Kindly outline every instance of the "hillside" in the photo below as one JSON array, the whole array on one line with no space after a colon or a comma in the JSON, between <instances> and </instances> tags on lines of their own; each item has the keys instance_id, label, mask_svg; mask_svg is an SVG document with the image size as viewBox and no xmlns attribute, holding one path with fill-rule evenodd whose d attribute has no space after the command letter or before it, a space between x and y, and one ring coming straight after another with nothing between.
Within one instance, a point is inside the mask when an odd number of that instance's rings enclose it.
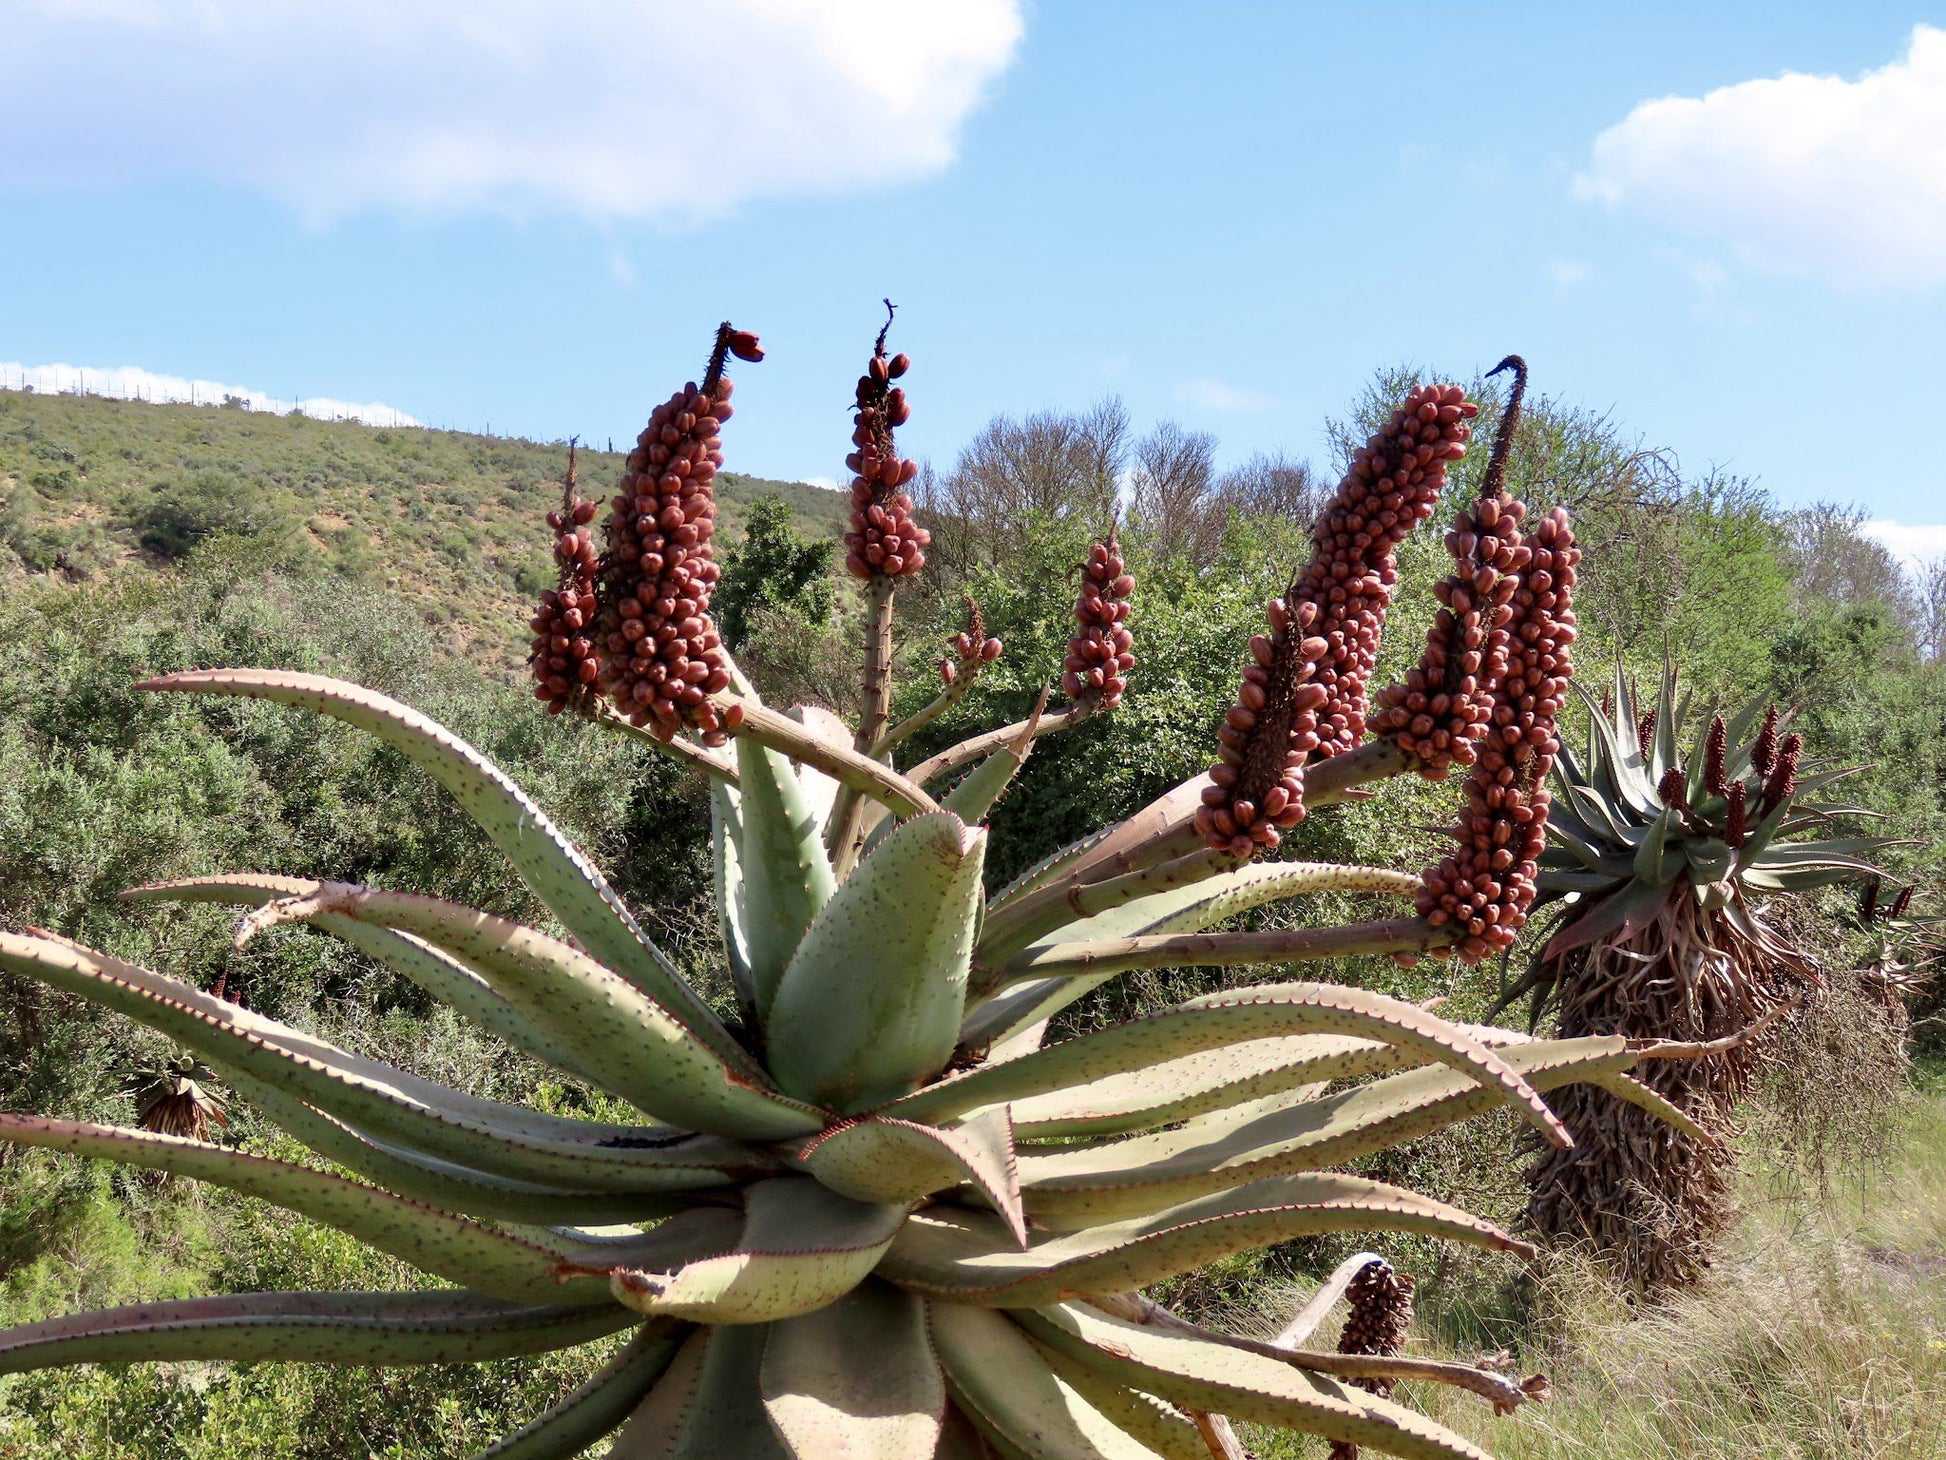
<instances>
[{"instance_id":1,"label":"hillside","mask_svg":"<svg viewBox=\"0 0 1946 1460\"><path fill-rule=\"evenodd\" d=\"M92 397L0 392L0 580L13 565L82 579L126 562L166 568L199 539L220 530L273 539L293 570L333 572L394 591L420 608L450 646L502 666L519 657L528 601L552 579L544 515L558 500L566 443L546 443L419 428L385 429L221 407L147 404ZM726 473L717 479L723 529L734 541L750 503L764 494L781 495L809 531L840 530L844 499L822 488ZM585 494L603 491L622 469L620 453L582 451L581 478Z\"/></svg>"}]
</instances>

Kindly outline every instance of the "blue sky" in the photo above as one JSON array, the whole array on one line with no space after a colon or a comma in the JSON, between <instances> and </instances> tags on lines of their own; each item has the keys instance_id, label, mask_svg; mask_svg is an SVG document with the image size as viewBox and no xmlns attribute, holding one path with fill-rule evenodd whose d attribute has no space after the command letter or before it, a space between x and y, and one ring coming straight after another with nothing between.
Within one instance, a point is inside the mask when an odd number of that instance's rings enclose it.
<instances>
[{"instance_id":1,"label":"blue sky","mask_svg":"<svg viewBox=\"0 0 1946 1460\"><path fill-rule=\"evenodd\" d=\"M1946 552L1946 496L1931 448L1946 424L1946 10L1883 4L1496 6L727 0L715 7L425 0L404 20L381 0L0 0L0 360L144 370L397 408L427 422L550 437L623 438L696 359L722 316L761 331L772 357L743 373L731 465L770 476L834 476L848 442L847 396L888 294L901 306L895 341L914 355L910 448L943 464L990 415L1122 395L1139 425L1164 417L1218 433L1226 461L1263 449L1323 456L1322 426L1379 366L1406 361L1460 376L1519 350L1542 392L1605 412L1686 463L1754 475L1788 503L1835 497L1905 525L1942 525L1901 542Z\"/></svg>"}]
</instances>

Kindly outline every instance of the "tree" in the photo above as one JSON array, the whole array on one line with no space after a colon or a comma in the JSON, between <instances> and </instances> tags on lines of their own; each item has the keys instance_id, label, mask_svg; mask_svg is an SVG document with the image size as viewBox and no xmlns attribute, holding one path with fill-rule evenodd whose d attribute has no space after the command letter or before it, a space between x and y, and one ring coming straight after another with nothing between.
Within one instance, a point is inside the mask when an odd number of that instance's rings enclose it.
<instances>
[{"instance_id":1,"label":"tree","mask_svg":"<svg viewBox=\"0 0 1946 1460\"><path fill-rule=\"evenodd\" d=\"M730 556L713 598L724 640L733 652L741 649L749 639L755 617L764 612L791 613L815 628L824 626L832 615L835 596L829 570L836 543L806 539L794 530L792 508L776 495L765 495L751 505L743 543Z\"/></svg>"}]
</instances>

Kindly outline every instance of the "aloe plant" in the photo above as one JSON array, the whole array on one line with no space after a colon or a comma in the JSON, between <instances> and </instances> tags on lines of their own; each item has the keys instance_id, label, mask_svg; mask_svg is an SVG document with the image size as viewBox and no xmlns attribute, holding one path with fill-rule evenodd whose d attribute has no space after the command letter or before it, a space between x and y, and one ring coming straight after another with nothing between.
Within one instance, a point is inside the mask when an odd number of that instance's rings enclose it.
<instances>
[{"instance_id":1,"label":"aloe plant","mask_svg":"<svg viewBox=\"0 0 1946 1460\"><path fill-rule=\"evenodd\" d=\"M641 733L711 778L718 915L742 1019L726 1024L658 949L601 874L532 800L466 742L401 702L314 674L218 669L169 674L142 689L257 698L332 717L374 734L438 780L547 907L557 927L528 927L432 897L283 875L212 875L134 888L127 897L239 906L238 941L293 922L352 943L523 1054L609 1093L637 1114L619 1122L565 1117L474 1097L344 1049L192 985L38 929L0 933L0 965L164 1032L321 1159L293 1164L156 1132L0 1114L0 1138L211 1181L342 1229L443 1284L401 1293L244 1293L81 1314L0 1332L0 1373L91 1361L280 1360L377 1365L484 1361L626 1337L573 1394L486 1452L503 1460L573 1456L612 1431L615 1457L1174 1457L1229 1452L1227 1416L1425 1460L1482 1455L1459 1435L1354 1381L1399 1376L1401 1361L1253 1342L1189 1324L1134 1295L1171 1274L1310 1232L1415 1232L1518 1255L1531 1249L1487 1219L1342 1169L1402 1142L1508 1106L1553 1145L1570 1144L1544 1094L1588 1082L1686 1130L1693 1122L1627 1073L1644 1051L1617 1036L1550 1040L1448 1022L1417 1006L1357 988L1285 980L1211 995L1048 1044L1049 1018L1122 970L1163 965L1282 965L1353 952L1436 953L1464 932L1413 917L1267 933L1210 931L1235 913L1328 890L1414 898L1421 875L1385 868L1249 860L1205 845L1195 819L1212 781L1199 776L995 890L985 886L983 815L1043 734L1079 716L1059 709L899 772L883 729L868 741L825 710L766 707L722 655L724 686L684 700L632 698ZM1384 741L1311 762L1302 776L1312 810L1412 763ZM1483 1369L1421 1363L1411 1373L1460 1384L1510 1410L1528 1391ZM706 618L691 613L684 651L720 663ZM708 521L693 475L671 520ZM573 707L630 730L592 691ZM639 658L604 679L649 683Z\"/></svg>"},{"instance_id":2,"label":"aloe plant","mask_svg":"<svg viewBox=\"0 0 1946 1460\"><path fill-rule=\"evenodd\" d=\"M1756 700L1735 714L1700 714L1667 668L1653 704L1644 704L1620 672L1602 705L1582 689L1590 726L1583 756L1562 749L1540 876L1541 895L1560 909L1551 936L1501 1003L1529 995L1531 1021L1551 1012L1562 1036L1610 1034L1721 1045L1700 1058L1659 1064L1646 1079L1717 1138L1728 1133L1735 1103L1767 1056L1766 1028L1817 992L1818 972L1808 953L1775 935L1756 906L1762 898L1880 876L1870 858L1892 841L1836 834L1839 823L1868 813L1820 795L1851 770L1800 767L1801 741L1775 707ZM1554 1241L1589 1243L1638 1288L1656 1289L1690 1282L1704 1270L1728 1214L1732 1157L1726 1144L1648 1122L1594 1090L1564 1096L1581 1143L1573 1152L1544 1152L1529 1173L1533 1225Z\"/></svg>"}]
</instances>

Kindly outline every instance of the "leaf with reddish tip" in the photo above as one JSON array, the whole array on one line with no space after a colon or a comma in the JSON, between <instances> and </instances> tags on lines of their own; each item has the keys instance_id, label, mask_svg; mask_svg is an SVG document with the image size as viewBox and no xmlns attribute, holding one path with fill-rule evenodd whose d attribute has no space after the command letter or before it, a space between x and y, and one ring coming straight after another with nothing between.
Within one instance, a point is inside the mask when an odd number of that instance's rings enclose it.
<instances>
[{"instance_id":1,"label":"leaf with reddish tip","mask_svg":"<svg viewBox=\"0 0 1946 1460\"><path fill-rule=\"evenodd\" d=\"M995 1217L939 1206L910 1216L877 1271L881 1277L924 1295L959 1302L1012 1308L1055 1301L1067 1293L1124 1293L1227 1256L1313 1233L1374 1230L1408 1231L1531 1256L1533 1249L1486 1221L1404 1189L1351 1176L1315 1173L1258 1181L1145 1216L1070 1233L1036 1234L1025 1251L1015 1250L1005 1225Z\"/></svg>"},{"instance_id":2,"label":"leaf with reddish tip","mask_svg":"<svg viewBox=\"0 0 1946 1460\"><path fill-rule=\"evenodd\" d=\"M210 669L167 675L143 681L134 687L154 691L183 691L265 699L331 716L379 738L438 780L510 861L532 889L582 946L676 1015L726 1059L753 1069L745 1054L647 936L599 871L512 780L471 746L417 710L359 686L319 675L251 669Z\"/></svg>"},{"instance_id":3,"label":"leaf with reddish tip","mask_svg":"<svg viewBox=\"0 0 1946 1460\"><path fill-rule=\"evenodd\" d=\"M549 1352L585 1343L640 1323L639 1317L617 1306L531 1306L505 1302L461 1289L426 1292L273 1292L148 1303L60 1317L0 1331L0 1375L94 1362L279 1361L371 1366L480 1362Z\"/></svg>"},{"instance_id":4,"label":"leaf with reddish tip","mask_svg":"<svg viewBox=\"0 0 1946 1460\"><path fill-rule=\"evenodd\" d=\"M1471 1442L1404 1406L1268 1357L1204 1339L1118 1319L1081 1304L1063 1303L1014 1314L1021 1328L1036 1341L1093 1368L1115 1382L1190 1408L1317 1435L1339 1443L1371 1448L1412 1460L1492 1460Z\"/></svg>"},{"instance_id":5,"label":"leaf with reddish tip","mask_svg":"<svg viewBox=\"0 0 1946 1460\"><path fill-rule=\"evenodd\" d=\"M841 1113L866 1109L907 1092L946 1065L954 1048L964 1004L969 955L979 914L985 833L941 812L903 822L841 885L807 932L781 982L765 1034L772 1070L784 1091Z\"/></svg>"},{"instance_id":6,"label":"leaf with reddish tip","mask_svg":"<svg viewBox=\"0 0 1946 1460\"><path fill-rule=\"evenodd\" d=\"M715 1324L765 1323L817 1310L851 1290L873 1270L906 1217L904 1206L858 1203L801 1176L764 1179L747 1188L744 1232L731 1252L694 1261L665 1273L618 1265L610 1274L611 1291L619 1302L640 1312Z\"/></svg>"},{"instance_id":7,"label":"leaf with reddish tip","mask_svg":"<svg viewBox=\"0 0 1946 1460\"><path fill-rule=\"evenodd\" d=\"M669 1367L688 1330L683 1324L652 1319L596 1373L541 1416L476 1456L474 1460L570 1460L622 1424L652 1386Z\"/></svg>"},{"instance_id":8,"label":"leaf with reddish tip","mask_svg":"<svg viewBox=\"0 0 1946 1460\"><path fill-rule=\"evenodd\" d=\"M938 1127L872 1116L833 1127L793 1152L791 1162L830 1188L861 1201L907 1204L969 1182L1000 1212L1023 1245L1026 1239L1011 1122L1005 1108L997 1108L954 1127Z\"/></svg>"},{"instance_id":9,"label":"leaf with reddish tip","mask_svg":"<svg viewBox=\"0 0 1946 1460\"><path fill-rule=\"evenodd\" d=\"M770 1325L761 1365L760 1386L769 1419L796 1460L908 1460L935 1455L946 1407L944 1384L928 1331L924 1302L912 1295L870 1279L827 1307Z\"/></svg>"}]
</instances>

